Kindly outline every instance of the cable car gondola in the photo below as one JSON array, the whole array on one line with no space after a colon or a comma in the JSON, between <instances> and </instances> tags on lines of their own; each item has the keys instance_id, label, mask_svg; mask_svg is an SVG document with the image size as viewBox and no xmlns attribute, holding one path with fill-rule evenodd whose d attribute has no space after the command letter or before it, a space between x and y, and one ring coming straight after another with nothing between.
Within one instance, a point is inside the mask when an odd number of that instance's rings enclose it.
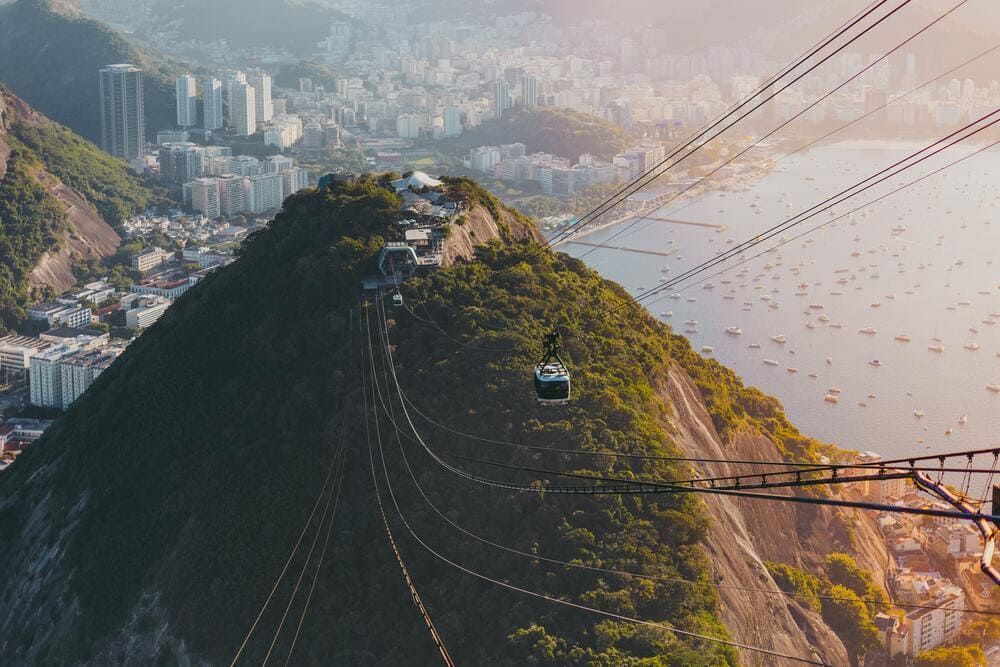
<instances>
[{"instance_id":1,"label":"cable car gondola","mask_svg":"<svg viewBox=\"0 0 1000 667\"><path fill-rule=\"evenodd\" d=\"M552 332L545 337L545 354L535 367L534 380L537 401L542 405L563 405L569 403L570 397L570 375L558 353L559 343L561 336L558 332Z\"/></svg>"},{"instance_id":2,"label":"cable car gondola","mask_svg":"<svg viewBox=\"0 0 1000 667\"><path fill-rule=\"evenodd\" d=\"M403 306L403 298L400 292L397 290L392 297L393 307L399 307Z\"/></svg>"}]
</instances>

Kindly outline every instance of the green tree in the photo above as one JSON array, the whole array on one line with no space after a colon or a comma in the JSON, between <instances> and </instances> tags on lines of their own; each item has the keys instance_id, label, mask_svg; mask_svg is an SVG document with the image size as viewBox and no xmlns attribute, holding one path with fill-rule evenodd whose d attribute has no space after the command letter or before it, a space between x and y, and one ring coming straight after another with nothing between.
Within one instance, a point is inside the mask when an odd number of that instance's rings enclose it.
<instances>
[{"instance_id":1,"label":"green tree","mask_svg":"<svg viewBox=\"0 0 1000 667\"><path fill-rule=\"evenodd\" d=\"M951 647L938 647L918 654L914 663L915 667L986 667L985 655L979 646L953 646Z\"/></svg>"},{"instance_id":2,"label":"green tree","mask_svg":"<svg viewBox=\"0 0 1000 667\"><path fill-rule=\"evenodd\" d=\"M858 665L860 659L870 650L879 647L879 633L873 622L871 612L852 590L840 585L834 585L824 592L831 598L825 598L821 601L823 618L843 641L853 664Z\"/></svg>"}]
</instances>

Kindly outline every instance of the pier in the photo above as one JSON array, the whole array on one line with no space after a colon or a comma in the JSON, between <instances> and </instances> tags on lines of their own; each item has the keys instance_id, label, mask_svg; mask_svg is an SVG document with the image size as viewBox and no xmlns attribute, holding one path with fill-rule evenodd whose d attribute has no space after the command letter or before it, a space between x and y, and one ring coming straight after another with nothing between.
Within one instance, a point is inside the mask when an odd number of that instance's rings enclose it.
<instances>
[{"instance_id":1,"label":"pier","mask_svg":"<svg viewBox=\"0 0 1000 667\"><path fill-rule=\"evenodd\" d=\"M669 256L676 252L676 248L664 251L659 251L646 249L607 245L574 240L569 240L564 243L586 246L596 248L601 248L609 250L616 250L635 253L652 255L664 257Z\"/></svg>"}]
</instances>

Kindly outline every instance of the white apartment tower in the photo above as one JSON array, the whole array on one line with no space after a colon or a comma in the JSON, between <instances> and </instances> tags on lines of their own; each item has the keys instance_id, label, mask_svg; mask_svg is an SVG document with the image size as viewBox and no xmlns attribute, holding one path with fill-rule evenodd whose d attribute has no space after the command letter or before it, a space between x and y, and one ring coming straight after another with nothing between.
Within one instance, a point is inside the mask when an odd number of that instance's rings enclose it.
<instances>
[{"instance_id":1,"label":"white apartment tower","mask_svg":"<svg viewBox=\"0 0 1000 667\"><path fill-rule=\"evenodd\" d=\"M248 201L252 196L252 190L248 179L232 174L222 175L217 180L219 189L221 214L226 217L246 212L248 208Z\"/></svg>"},{"instance_id":2,"label":"white apartment tower","mask_svg":"<svg viewBox=\"0 0 1000 667\"><path fill-rule=\"evenodd\" d=\"M229 85L229 126L238 136L250 136L256 132L256 100L255 89L247 83L234 82Z\"/></svg>"},{"instance_id":3,"label":"white apartment tower","mask_svg":"<svg viewBox=\"0 0 1000 667\"><path fill-rule=\"evenodd\" d=\"M145 135L142 70L132 64L114 64L101 69L99 81L100 88L101 136L102 148L110 154L129 161L140 160L144 156Z\"/></svg>"},{"instance_id":4,"label":"white apartment tower","mask_svg":"<svg viewBox=\"0 0 1000 667\"><path fill-rule=\"evenodd\" d=\"M215 130L223 127L223 106L222 85L220 81L212 77L204 77L201 83L203 103L203 128L209 130Z\"/></svg>"},{"instance_id":5,"label":"white apartment tower","mask_svg":"<svg viewBox=\"0 0 1000 667\"><path fill-rule=\"evenodd\" d=\"M177 125L181 127L191 127L197 124L197 86L195 77L191 75L184 75L177 78L175 83L176 95L176 103Z\"/></svg>"},{"instance_id":6,"label":"white apartment tower","mask_svg":"<svg viewBox=\"0 0 1000 667\"><path fill-rule=\"evenodd\" d=\"M191 200L192 208L209 218L214 219L220 217L221 213L220 198L220 190L218 178L206 177L196 179L191 182Z\"/></svg>"},{"instance_id":7,"label":"white apartment tower","mask_svg":"<svg viewBox=\"0 0 1000 667\"><path fill-rule=\"evenodd\" d=\"M272 79L267 73L260 71L253 71L247 74L247 83L252 86L255 92L254 104L255 106L255 119L258 124L265 123L271 121L273 117L273 107L271 89Z\"/></svg>"},{"instance_id":8,"label":"white apartment tower","mask_svg":"<svg viewBox=\"0 0 1000 667\"><path fill-rule=\"evenodd\" d=\"M537 80L535 77L526 75L521 82L522 104L526 107L533 107L537 106Z\"/></svg>"}]
</instances>

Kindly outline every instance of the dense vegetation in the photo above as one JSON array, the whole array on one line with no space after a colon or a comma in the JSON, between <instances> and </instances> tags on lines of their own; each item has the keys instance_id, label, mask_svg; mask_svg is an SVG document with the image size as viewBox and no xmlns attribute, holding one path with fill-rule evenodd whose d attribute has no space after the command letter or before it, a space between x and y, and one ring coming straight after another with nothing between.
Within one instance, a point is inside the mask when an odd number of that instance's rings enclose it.
<instances>
[{"instance_id":1,"label":"dense vegetation","mask_svg":"<svg viewBox=\"0 0 1000 667\"><path fill-rule=\"evenodd\" d=\"M396 239L399 199L372 176L292 196L272 225L247 241L237 262L184 295L0 480L0 563L11 582L0 586L0 605L16 605L0 626L17 660L40 628L27 620L27 610L47 610L63 632L38 647L41 663L94 659L138 608L131 630L153 634L162 622L195 653L217 663L228 663L287 556L322 480L341 423L346 424L347 472L334 539L303 628L300 661L309 664L431 664L436 653L405 589L373 503L360 375L365 321L378 333L377 311L358 309L360 279L371 271L383 239ZM707 387L719 364L693 361L689 346L639 308L620 311L620 317L592 317L627 294L577 261L513 241L505 227L506 243L493 242L473 261L419 277L405 285L406 301L458 339L499 353L451 343L435 327L397 308L386 322L404 390L430 418L480 436L597 452L676 453L656 387L668 362L690 365ZM693 496L638 497L539 495L487 489L439 469L410 440L395 441L393 426L383 418L379 427L393 489L414 529L431 544L470 568L559 598L724 638L703 541L708 527L706 514ZM548 604L466 577L433 559L393 520L397 541L432 616L459 664L626 665L732 665L737 656L726 647ZM421 422L418 427L430 445L441 452L538 467L670 479L690 472L674 464L527 451L456 438ZM542 334L554 325L565 333L565 358L574 370L574 403L564 409L542 409L533 399L530 377ZM694 581L690 584L584 571L501 552L451 532L423 503L402 465L402 446L429 498L464 528L524 551L572 562ZM11 593L38 549L50 549L68 529L57 567L66 586L63 602L52 603L52 585L22 597ZM249 662L261 659L282 610L270 607L248 649ZM546 485L566 484L563 479L462 463L484 475ZM497 201L475 184L455 179L446 185L452 192L492 209ZM711 408L721 416L724 400L742 396L735 380L722 378ZM155 613L136 606L144 591L158 594ZM45 531L32 530L30 518L44 512L51 519ZM781 409L763 401L754 409L774 420ZM293 585L287 578L278 593L281 608ZM70 599L79 613L63 615ZM288 632L276 650L287 650Z\"/></svg>"},{"instance_id":2,"label":"dense vegetation","mask_svg":"<svg viewBox=\"0 0 1000 667\"><path fill-rule=\"evenodd\" d=\"M859 567L851 556L841 553L833 553L826 558L824 572L818 576L786 564L768 562L766 566L780 588L785 592L796 594L800 603L822 614L825 621L838 635L845 644L853 664L860 664L865 654L879 646L878 632L874 624L874 614L886 608L887 598L884 591L875 583L870 573Z\"/></svg>"},{"instance_id":3,"label":"dense vegetation","mask_svg":"<svg viewBox=\"0 0 1000 667\"><path fill-rule=\"evenodd\" d=\"M440 141L437 148L442 152L465 156L470 149L480 146L505 144L517 142L525 143L527 153L544 152L570 159L574 163L582 154L589 153L606 160L627 147L627 140L622 130L607 121L571 110L542 107L530 109L518 107L507 111L501 119L486 120L477 126L467 130L457 137Z\"/></svg>"},{"instance_id":4,"label":"dense vegetation","mask_svg":"<svg viewBox=\"0 0 1000 667\"><path fill-rule=\"evenodd\" d=\"M177 72L176 66L142 52L128 39L105 25L80 15L70 3L57 0L18 0L12 4L0 7L0 79L19 96L41 112L94 142L100 142L100 125L98 75L99 69L109 64L130 62L142 67L147 131L152 136L157 130L175 126L173 77Z\"/></svg>"},{"instance_id":5,"label":"dense vegetation","mask_svg":"<svg viewBox=\"0 0 1000 667\"><path fill-rule=\"evenodd\" d=\"M0 183L0 334L17 323L24 317L24 309L29 299L29 275L43 253L58 246L64 236L66 228L65 213L62 206L37 179L35 171L42 167L35 156L23 146L10 141L12 150L8 159L6 176Z\"/></svg>"},{"instance_id":6,"label":"dense vegetation","mask_svg":"<svg viewBox=\"0 0 1000 667\"><path fill-rule=\"evenodd\" d=\"M53 124L14 123L9 131L34 153L50 172L94 205L103 218L111 225L117 227L134 214L143 211L161 199L149 188L144 185L126 163L109 155L66 128Z\"/></svg>"}]
</instances>

